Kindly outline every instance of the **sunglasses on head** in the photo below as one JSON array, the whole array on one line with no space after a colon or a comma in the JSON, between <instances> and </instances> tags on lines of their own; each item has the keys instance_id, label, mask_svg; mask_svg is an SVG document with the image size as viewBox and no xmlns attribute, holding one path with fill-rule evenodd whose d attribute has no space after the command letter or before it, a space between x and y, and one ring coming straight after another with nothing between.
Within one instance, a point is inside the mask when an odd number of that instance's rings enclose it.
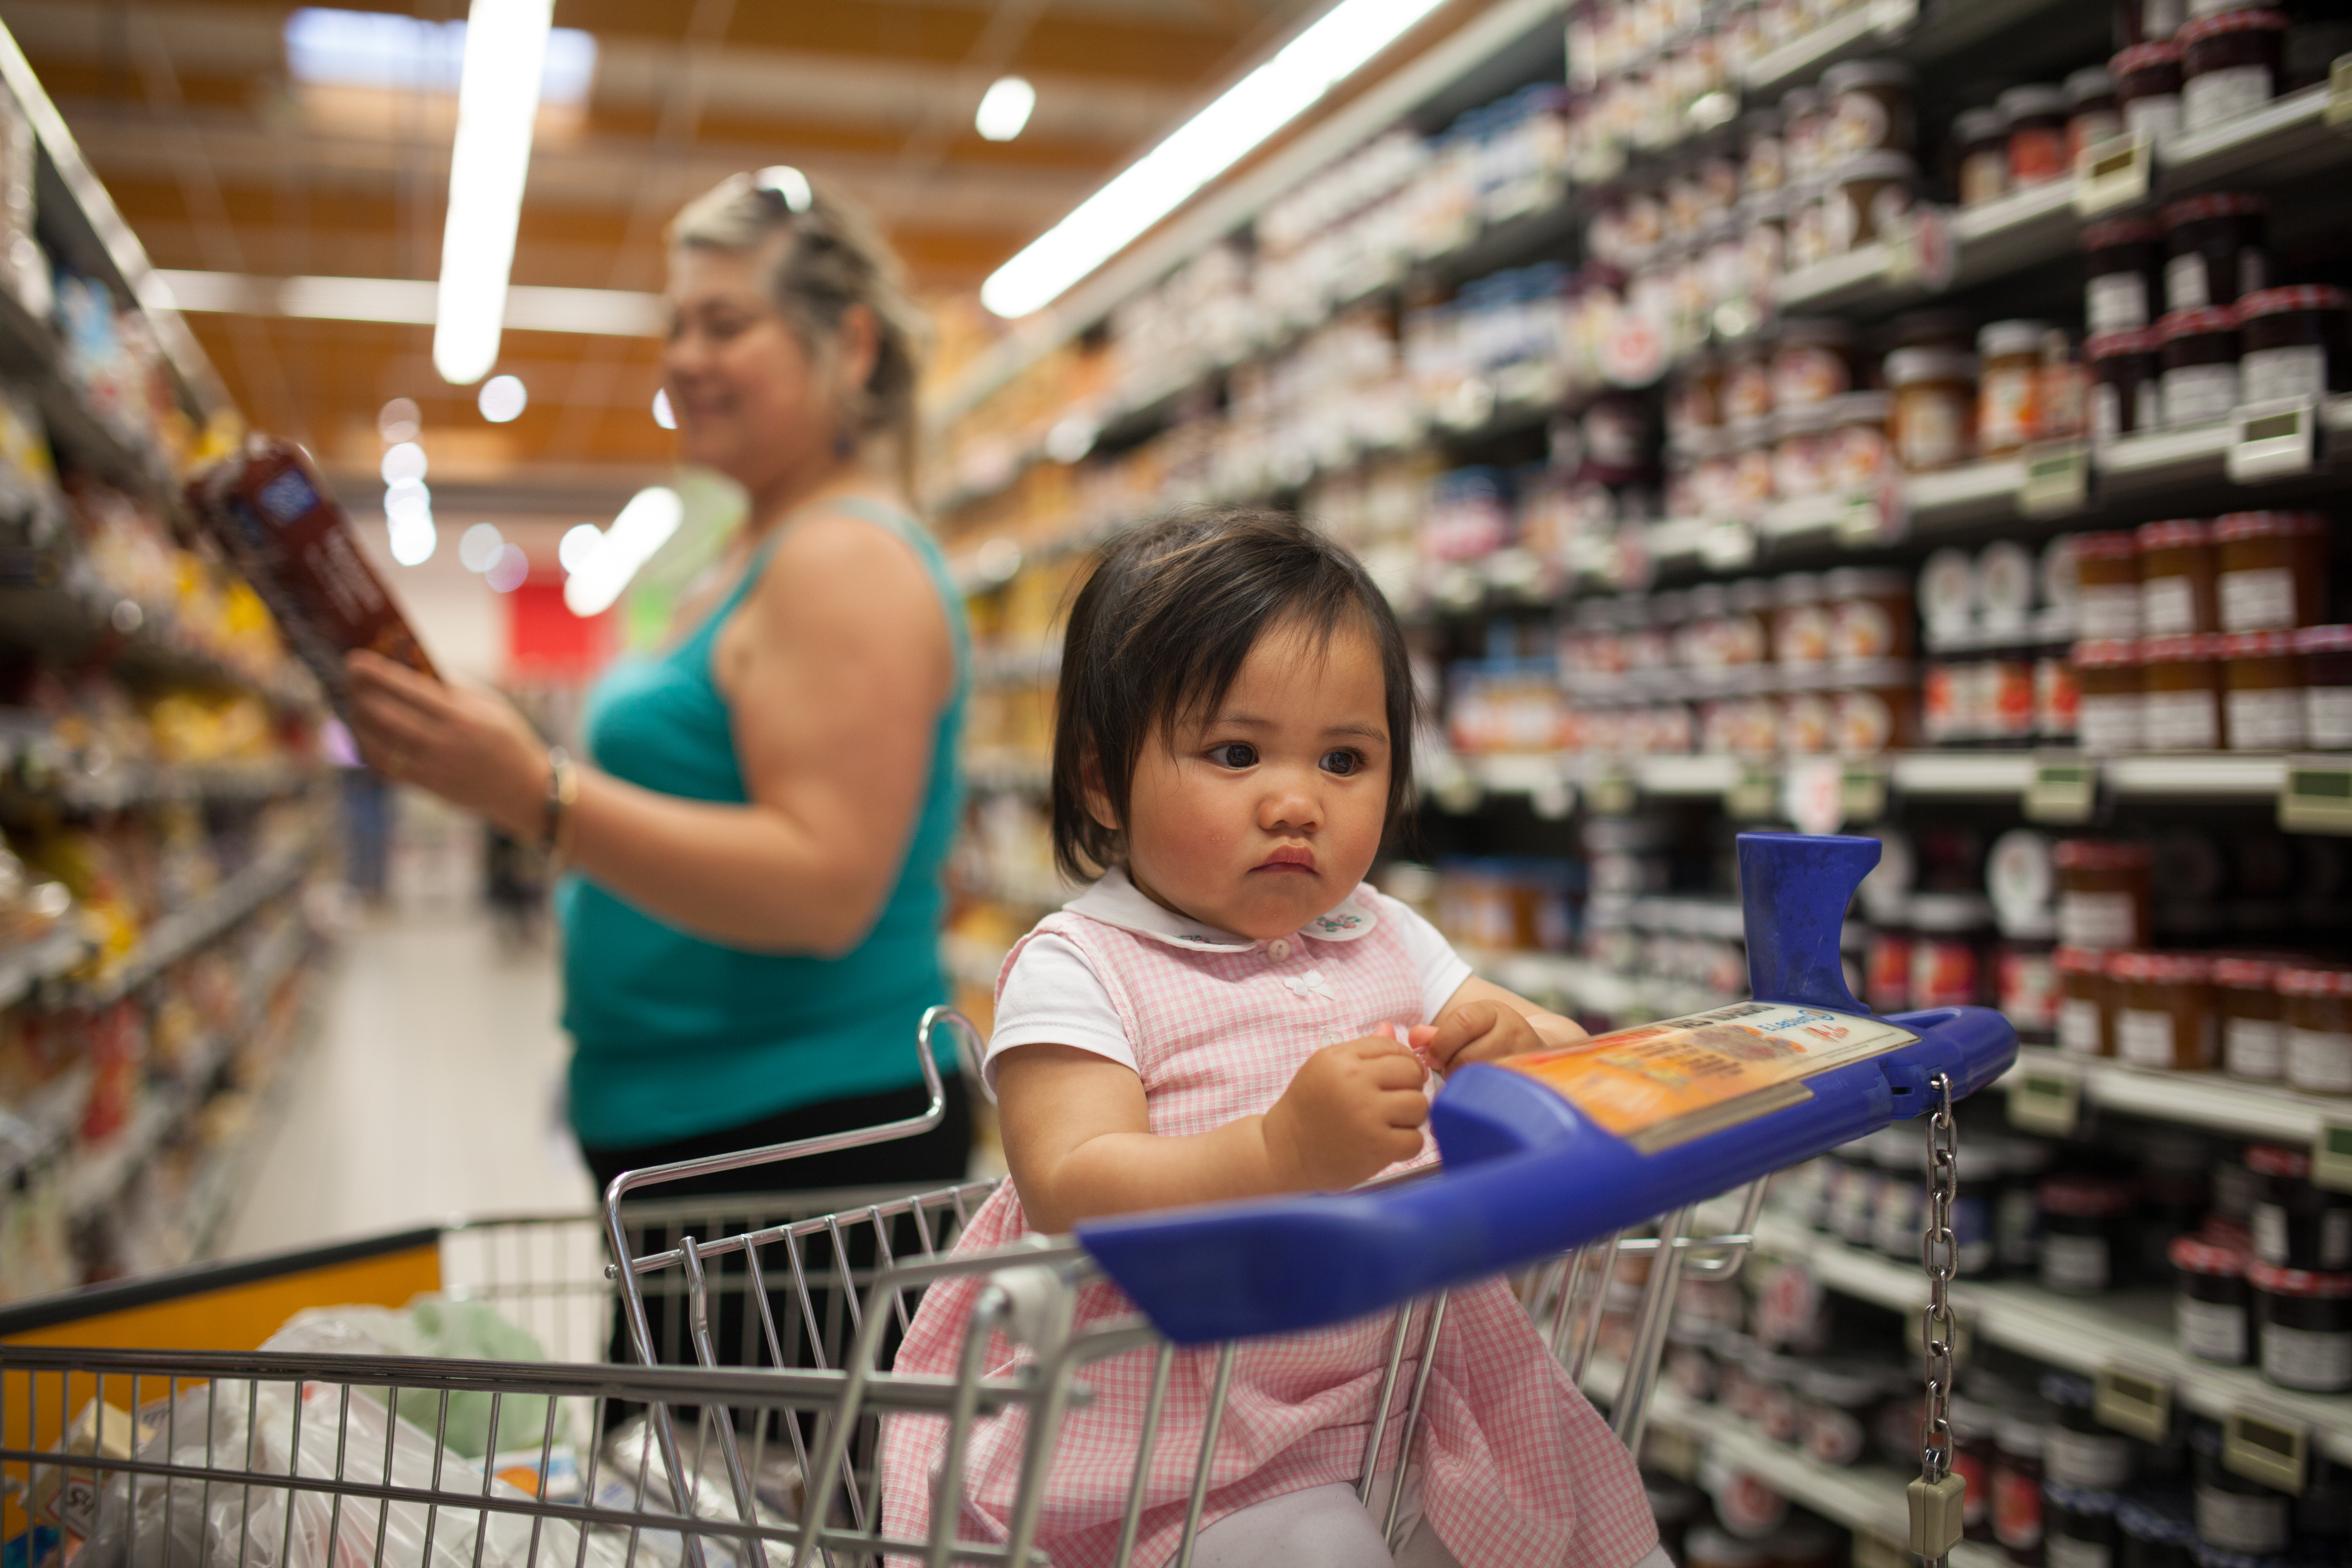
<instances>
[{"instance_id":1,"label":"sunglasses on head","mask_svg":"<svg viewBox=\"0 0 2352 1568\"><path fill-rule=\"evenodd\" d=\"M738 194L752 195L784 212L795 215L809 213L814 204L814 194L808 179L799 169L790 165L771 165L753 172L742 172L730 177L726 184Z\"/></svg>"}]
</instances>

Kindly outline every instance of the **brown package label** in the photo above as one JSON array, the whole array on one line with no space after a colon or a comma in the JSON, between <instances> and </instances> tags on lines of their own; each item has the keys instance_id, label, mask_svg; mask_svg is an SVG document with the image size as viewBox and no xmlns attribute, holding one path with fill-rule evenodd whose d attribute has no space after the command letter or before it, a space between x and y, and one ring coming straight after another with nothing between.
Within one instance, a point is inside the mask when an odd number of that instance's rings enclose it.
<instances>
[{"instance_id":1,"label":"brown package label","mask_svg":"<svg viewBox=\"0 0 2352 1568\"><path fill-rule=\"evenodd\" d=\"M348 705L343 657L354 649L367 648L431 676L438 673L361 549L354 527L298 445L274 437L257 435L236 455L197 475L188 488L193 508L275 616L289 645L318 678L339 711Z\"/></svg>"}]
</instances>

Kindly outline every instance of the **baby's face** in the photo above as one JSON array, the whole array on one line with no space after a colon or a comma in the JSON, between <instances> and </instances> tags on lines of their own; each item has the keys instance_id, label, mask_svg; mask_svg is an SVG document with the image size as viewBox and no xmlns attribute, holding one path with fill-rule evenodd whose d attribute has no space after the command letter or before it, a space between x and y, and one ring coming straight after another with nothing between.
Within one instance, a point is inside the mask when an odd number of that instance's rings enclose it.
<instances>
[{"instance_id":1,"label":"baby's face","mask_svg":"<svg viewBox=\"0 0 2352 1568\"><path fill-rule=\"evenodd\" d=\"M1260 638L1217 710L1178 729L1172 747L1146 742L1132 781L1126 836L1129 871L1146 894L1203 923L1258 940L1288 934L1340 902L1360 882L1377 853L1384 825L1391 765L1385 689L1376 644L1361 628L1347 624L1321 646L1297 628L1277 626Z\"/></svg>"}]
</instances>

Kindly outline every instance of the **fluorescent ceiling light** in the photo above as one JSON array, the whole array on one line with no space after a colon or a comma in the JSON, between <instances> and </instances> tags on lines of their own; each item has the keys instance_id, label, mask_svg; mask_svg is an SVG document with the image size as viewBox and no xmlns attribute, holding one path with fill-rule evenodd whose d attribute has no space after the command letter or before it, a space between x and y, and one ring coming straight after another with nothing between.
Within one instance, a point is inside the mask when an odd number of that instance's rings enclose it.
<instances>
[{"instance_id":1,"label":"fluorescent ceiling light","mask_svg":"<svg viewBox=\"0 0 2352 1568\"><path fill-rule=\"evenodd\" d=\"M493 423L508 423L520 416L528 405L527 388L520 378L511 374L502 374L485 381L478 398L478 409L485 420Z\"/></svg>"},{"instance_id":2,"label":"fluorescent ceiling light","mask_svg":"<svg viewBox=\"0 0 2352 1568\"><path fill-rule=\"evenodd\" d=\"M1009 75L999 79L988 88L980 103L975 115L975 127L982 137L992 142L1008 142L1017 137L1027 122L1034 107L1036 94L1033 85L1021 77Z\"/></svg>"},{"instance_id":3,"label":"fluorescent ceiling light","mask_svg":"<svg viewBox=\"0 0 2352 1568\"><path fill-rule=\"evenodd\" d=\"M469 14L445 228L434 351L435 368L451 384L470 384L488 374L497 361L520 211L527 174L553 0L473 0Z\"/></svg>"},{"instance_id":4,"label":"fluorescent ceiling light","mask_svg":"<svg viewBox=\"0 0 2352 1568\"><path fill-rule=\"evenodd\" d=\"M658 427L667 430L676 430L677 426L672 405L667 397L666 388L658 388L655 391L652 405L652 416Z\"/></svg>"},{"instance_id":5,"label":"fluorescent ceiling light","mask_svg":"<svg viewBox=\"0 0 2352 1568\"><path fill-rule=\"evenodd\" d=\"M611 607L642 566L678 528L684 518L684 502L677 491L657 485L642 490L630 500L593 549L585 551L564 585L565 603L574 614L586 618Z\"/></svg>"},{"instance_id":6,"label":"fluorescent ceiling light","mask_svg":"<svg viewBox=\"0 0 2352 1568\"><path fill-rule=\"evenodd\" d=\"M213 312L432 325L436 319L437 285L426 280L310 276L279 279L232 273L156 269L145 298L152 303L186 312ZM668 307L663 296L650 292L533 286L509 286L503 324L509 330L647 337L664 334Z\"/></svg>"},{"instance_id":7,"label":"fluorescent ceiling light","mask_svg":"<svg viewBox=\"0 0 2352 1568\"><path fill-rule=\"evenodd\" d=\"M436 23L395 14L306 6L289 15L283 32L289 76L299 84L448 93L459 90L467 31L466 21ZM541 100L567 108L585 102L593 84L596 57L594 36L576 28L551 28L541 71Z\"/></svg>"},{"instance_id":8,"label":"fluorescent ceiling light","mask_svg":"<svg viewBox=\"0 0 2352 1568\"><path fill-rule=\"evenodd\" d=\"M1331 10L999 268L982 287L982 302L999 317L1018 318L1046 306L1325 95L1328 90L1437 7L1443 0L1341 0Z\"/></svg>"},{"instance_id":9,"label":"fluorescent ceiling light","mask_svg":"<svg viewBox=\"0 0 2352 1568\"><path fill-rule=\"evenodd\" d=\"M567 574L578 572L603 543L604 531L593 523L583 522L573 526L562 536L558 550L559 563Z\"/></svg>"}]
</instances>

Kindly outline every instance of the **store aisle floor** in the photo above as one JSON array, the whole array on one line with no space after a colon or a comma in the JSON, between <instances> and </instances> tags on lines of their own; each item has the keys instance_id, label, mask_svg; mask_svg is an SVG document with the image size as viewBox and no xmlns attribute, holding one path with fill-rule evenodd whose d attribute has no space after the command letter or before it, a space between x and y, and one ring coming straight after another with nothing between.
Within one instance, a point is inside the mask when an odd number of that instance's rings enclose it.
<instances>
[{"instance_id":1,"label":"store aisle floor","mask_svg":"<svg viewBox=\"0 0 2352 1568\"><path fill-rule=\"evenodd\" d=\"M589 1211L593 1185L560 1117L559 1085L569 1046L557 1026L557 978L551 952L543 944L504 952L489 922L475 907L403 908L357 919L342 941L320 1037L303 1064L273 1142L226 1241L225 1256L244 1256L475 1215Z\"/></svg>"}]
</instances>

